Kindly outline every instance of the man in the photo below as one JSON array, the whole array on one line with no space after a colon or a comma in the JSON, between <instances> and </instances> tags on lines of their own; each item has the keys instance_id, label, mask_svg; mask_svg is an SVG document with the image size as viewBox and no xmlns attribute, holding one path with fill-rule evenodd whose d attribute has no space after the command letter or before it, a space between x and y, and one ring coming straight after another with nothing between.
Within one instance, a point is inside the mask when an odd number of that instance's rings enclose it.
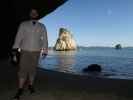
<instances>
[{"instance_id":1,"label":"man","mask_svg":"<svg viewBox=\"0 0 133 100\"><path fill-rule=\"evenodd\" d=\"M48 43L46 27L42 24L38 22L38 19L39 15L36 9L32 9L30 13L30 16L31 20L23 22L20 24L16 37L13 47L13 49L17 49L16 48L20 50L21 48L21 53L19 67L18 75L19 79L19 88L14 98L16 100L18 100L23 93L24 89L24 84L27 80L28 78L28 88L31 94L32 93L34 92L33 84L36 73L36 69L37 67L38 61L40 54L45 57L47 55L48 51Z\"/></svg>"}]
</instances>

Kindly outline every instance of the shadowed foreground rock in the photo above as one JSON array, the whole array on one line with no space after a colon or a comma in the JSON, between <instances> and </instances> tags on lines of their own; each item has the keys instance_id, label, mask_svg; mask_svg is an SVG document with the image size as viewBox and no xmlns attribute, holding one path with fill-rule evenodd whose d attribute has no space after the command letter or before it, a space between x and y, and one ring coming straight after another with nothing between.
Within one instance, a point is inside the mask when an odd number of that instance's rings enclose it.
<instances>
[{"instance_id":1,"label":"shadowed foreground rock","mask_svg":"<svg viewBox=\"0 0 133 100\"><path fill-rule=\"evenodd\" d=\"M59 35L59 36L55 45L54 49L58 51L62 51L71 50L76 50L76 44L74 39L73 38L72 34L71 34L69 30L68 32L68 30L64 28L60 28Z\"/></svg>"}]
</instances>

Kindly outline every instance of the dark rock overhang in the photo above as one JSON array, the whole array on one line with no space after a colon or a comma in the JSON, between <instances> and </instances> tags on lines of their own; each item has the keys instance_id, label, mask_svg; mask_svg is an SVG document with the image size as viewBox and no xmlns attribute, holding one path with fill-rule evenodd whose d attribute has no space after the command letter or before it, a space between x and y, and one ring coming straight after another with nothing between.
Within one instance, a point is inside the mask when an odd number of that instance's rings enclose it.
<instances>
[{"instance_id":1,"label":"dark rock overhang","mask_svg":"<svg viewBox=\"0 0 133 100\"><path fill-rule=\"evenodd\" d=\"M1 26L2 24L0 35L0 47L1 45L0 52L0 58L2 58L6 56L6 57L8 56L10 51L11 51L12 46L17 32L18 27L20 23L21 22L25 20L28 20L29 18L29 12L31 8L35 8L38 9L38 10L40 14L40 18L41 18L52 12L57 8L63 4L67 1L69 0L4 0L0 2L1 13L0 11L1 15L0 17L1 19Z\"/></svg>"},{"instance_id":2,"label":"dark rock overhang","mask_svg":"<svg viewBox=\"0 0 133 100\"><path fill-rule=\"evenodd\" d=\"M31 8L35 8L38 9L38 10L40 14L40 18L44 17L45 16L53 11L61 5L65 3L67 0L12 0L13 6L14 6L14 10L16 14L16 17L21 20L25 20L29 18L29 12Z\"/></svg>"}]
</instances>

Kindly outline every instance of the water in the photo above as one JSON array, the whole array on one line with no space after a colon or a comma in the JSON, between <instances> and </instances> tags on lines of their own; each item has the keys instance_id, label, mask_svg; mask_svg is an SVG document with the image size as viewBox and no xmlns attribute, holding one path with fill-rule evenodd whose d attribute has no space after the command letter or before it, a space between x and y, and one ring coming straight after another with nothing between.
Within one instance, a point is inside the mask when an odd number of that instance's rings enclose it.
<instances>
[{"instance_id":1,"label":"water","mask_svg":"<svg viewBox=\"0 0 133 100\"><path fill-rule=\"evenodd\" d=\"M133 79L133 48L124 48L120 50L117 50L113 48L97 47L90 47L88 48L80 48L76 51L53 51L49 51L49 54L45 60L40 60L40 67L46 69L48 69L56 71L68 73L82 75L87 75L91 77L109 78L127 79ZM102 67L102 72L100 73L95 73L89 72L90 73L85 73L81 70L91 64L100 64Z\"/></svg>"}]
</instances>

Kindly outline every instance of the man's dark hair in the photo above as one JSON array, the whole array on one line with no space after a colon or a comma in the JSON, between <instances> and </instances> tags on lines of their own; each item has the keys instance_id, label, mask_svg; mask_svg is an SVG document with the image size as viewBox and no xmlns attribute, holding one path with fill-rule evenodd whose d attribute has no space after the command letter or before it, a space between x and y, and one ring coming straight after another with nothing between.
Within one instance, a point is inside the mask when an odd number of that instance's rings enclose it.
<instances>
[{"instance_id":1,"label":"man's dark hair","mask_svg":"<svg viewBox=\"0 0 133 100\"><path fill-rule=\"evenodd\" d=\"M36 10L38 13L38 20L40 17L40 13L38 8L37 7L33 7L29 9L29 14L32 10Z\"/></svg>"}]
</instances>

